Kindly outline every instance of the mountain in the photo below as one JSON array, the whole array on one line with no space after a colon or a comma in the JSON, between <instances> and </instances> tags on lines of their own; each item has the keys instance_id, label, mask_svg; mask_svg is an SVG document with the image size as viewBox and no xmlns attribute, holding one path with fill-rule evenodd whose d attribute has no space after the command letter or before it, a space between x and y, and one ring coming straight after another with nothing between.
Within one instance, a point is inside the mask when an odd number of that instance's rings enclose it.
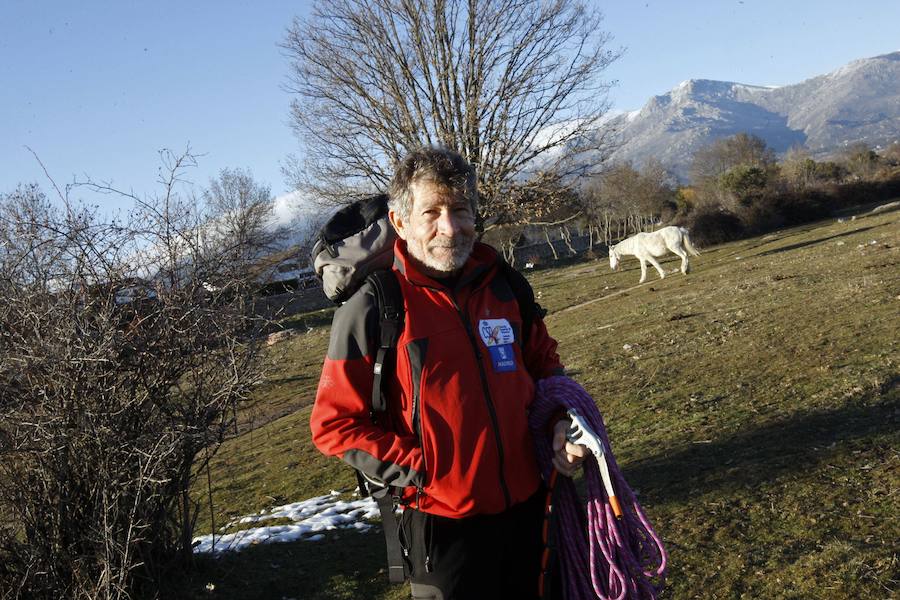
<instances>
[{"instance_id":1,"label":"mountain","mask_svg":"<svg viewBox=\"0 0 900 600\"><path fill-rule=\"evenodd\" d=\"M640 110L616 116L609 124L618 131L619 145L610 158L615 161L631 160L637 167L654 157L682 180L686 180L694 152L715 140L742 132L754 134L765 140L776 152L781 153L796 145L803 145L817 159L838 152L843 146L862 141L873 147L885 146L900 139L900 51L884 55L855 61L828 74L815 77L797 84L780 87L765 87L710 80L691 80L683 82L667 93L652 97Z\"/></svg>"}]
</instances>

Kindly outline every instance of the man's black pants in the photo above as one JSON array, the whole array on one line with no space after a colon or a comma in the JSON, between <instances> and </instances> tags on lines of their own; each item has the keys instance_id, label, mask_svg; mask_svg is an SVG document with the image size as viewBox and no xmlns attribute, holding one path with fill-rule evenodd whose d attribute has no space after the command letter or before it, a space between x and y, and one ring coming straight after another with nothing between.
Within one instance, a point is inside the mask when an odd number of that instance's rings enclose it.
<instances>
[{"instance_id":1,"label":"man's black pants","mask_svg":"<svg viewBox=\"0 0 900 600\"><path fill-rule=\"evenodd\" d=\"M401 544L407 552L406 565L410 577L413 600L466 600L497 599L535 600L539 598L538 591L541 557L543 552L542 531L546 493L543 487L528 500L496 515L482 515L459 519L441 517L406 508L401 517L400 528Z\"/></svg>"}]
</instances>

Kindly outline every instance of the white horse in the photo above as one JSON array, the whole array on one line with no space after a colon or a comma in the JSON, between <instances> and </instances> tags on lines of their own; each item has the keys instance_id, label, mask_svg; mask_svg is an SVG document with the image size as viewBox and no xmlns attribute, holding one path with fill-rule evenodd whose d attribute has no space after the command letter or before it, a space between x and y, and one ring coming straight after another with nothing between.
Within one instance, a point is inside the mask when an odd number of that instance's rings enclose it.
<instances>
[{"instance_id":1,"label":"white horse","mask_svg":"<svg viewBox=\"0 0 900 600\"><path fill-rule=\"evenodd\" d=\"M651 233L642 232L632 236L609 248L610 267L614 270L618 268L621 255L632 255L640 259L641 273L640 283L645 282L647 275L647 268L646 263L650 262L657 270L661 278L665 278L665 273L656 259L665 255L668 250L681 257L681 272L686 275L690 269L688 254L698 256L699 252L695 249L690 240L688 230L677 226L668 226Z\"/></svg>"}]
</instances>

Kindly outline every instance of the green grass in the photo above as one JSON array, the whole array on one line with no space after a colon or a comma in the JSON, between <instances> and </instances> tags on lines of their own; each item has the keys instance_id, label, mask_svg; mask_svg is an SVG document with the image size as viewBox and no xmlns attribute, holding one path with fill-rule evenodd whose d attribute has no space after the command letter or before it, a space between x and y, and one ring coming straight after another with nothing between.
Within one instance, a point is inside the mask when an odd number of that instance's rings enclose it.
<instances>
[{"instance_id":1,"label":"green grass","mask_svg":"<svg viewBox=\"0 0 900 600\"><path fill-rule=\"evenodd\" d=\"M327 347L330 321L334 312L333 308L287 317L279 325L295 334L264 351L263 368L266 376L253 398L241 408L238 418L239 430L250 431L312 404L318 382L318 377Z\"/></svg>"},{"instance_id":2,"label":"green grass","mask_svg":"<svg viewBox=\"0 0 900 600\"><path fill-rule=\"evenodd\" d=\"M660 281L652 269L647 283L639 286L637 261L625 260L623 272L611 273L605 259L537 272L529 276L549 314L546 322L572 375L592 394L604 415L618 462L671 552L667 598L892 598L900 594L900 433L900 400L898 368L900 329L900 213L893 211L840 222L831 220L702 250L691 275L672 274ZM323 457L311 446L308 427L309 411L328 337L327 325L317 325L268 351L269 377L259 390L252 409L264 425L226 442L211 466L216 525L266 507L354 486L353 474L336 460ZM262 547L217 560L201 559L196 581L198 598L407 598L409 587L389 588L383 570L383 541L379 530L369 534L339 533L324 540ZM196 497L206 503L205 477L199 480ZM204 510L199 531L209 530L209 512ZM676 259L662 263L667 271L679 266Z\"/></svg>"}]
</instances>

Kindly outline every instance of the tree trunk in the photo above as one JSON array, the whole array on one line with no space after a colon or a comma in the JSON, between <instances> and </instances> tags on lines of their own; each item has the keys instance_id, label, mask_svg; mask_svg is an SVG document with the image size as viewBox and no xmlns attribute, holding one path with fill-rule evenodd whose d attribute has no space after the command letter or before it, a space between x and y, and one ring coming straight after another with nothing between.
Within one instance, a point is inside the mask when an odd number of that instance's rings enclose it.
<instances>
[{"instance_id":1,"label":"tree trunk","mask_svg":"<svg viewBox=\"0 0 900 600\"><path fill-rule=\"evenodd\" d=\"M190 480L190 470L188 467L182 475L181 491L182 497L182 529L181 533L182 551L183 560L185 565L190 565L192 562L193 554L192 541L193 525L191 517L191 501L189 492Z\"/></svg>"},{"instance_id":2,"label":"tree trunk","mask_svg":"<svg viewBox=\"0 0 900 600\"><path fill-rule=\"evenodd\" d=\"M565 242L572 257L578 255L571 243L571 236L569 231L567 227L561 227L560 231L562 238Z\"/></svg>"},{"instance_id":3,"label":"tree trunk","mask_svg":"<svg viewBox=\"0 0 900 600\"><path fill-rule=\"evenodd\" d=\"M544 231L546 240L550 248L554 258L554 260L558 260L558 255L552 242L549 235L549 231L545 226Z\"/></svg>"},{"instance_id":4,"label":"tree trunk","mask_svg":"<svg viewBox=\"0 0 900 600\"><path fill-rule=\"evenodd\" d=\"M515 267L515 239L511 239L503 246L503 252L506 260L509 265Z\"/></svg>"}]
</instances>

